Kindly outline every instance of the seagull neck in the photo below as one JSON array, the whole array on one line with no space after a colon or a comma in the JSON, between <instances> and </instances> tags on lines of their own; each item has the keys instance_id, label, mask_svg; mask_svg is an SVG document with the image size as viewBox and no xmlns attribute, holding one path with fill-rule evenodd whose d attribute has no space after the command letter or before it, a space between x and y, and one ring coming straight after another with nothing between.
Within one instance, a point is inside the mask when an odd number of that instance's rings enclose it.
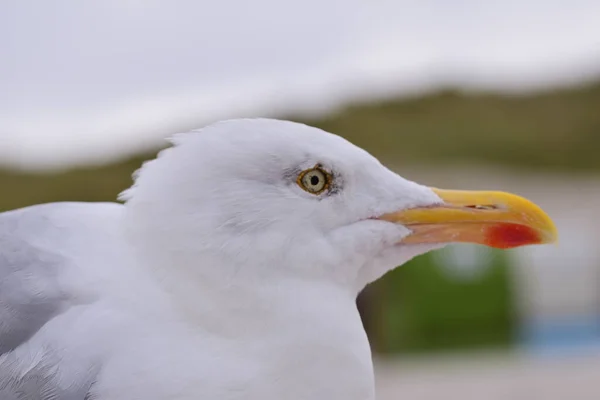
<instances>
[{"instance_id":1,"label":"seagull neck","mask_svg":"<svg viewBox=\"0 0 600 400\"><path fill-rule=\"evenodd\" d=\"M158 275L159 284L169 296L173 304L188 322L204 331L210 331L221 336L262 335L273 329L281 329L281 325L296 326L300 323L308 326L318 323L331 323L339 313L352 315L351 319L361 321L356 311L355 296L351 291L331 282L312 280L275 274L246 274L236 268L228 267L220 270L212 269L209 273L205 268L191 272L188 268L170 268L167 274ZM300 312L303 318L297 318Z\"/></svg>"},{"instance_id":2,"label":"seagull neck","mask_svg":"<svg viewBox=\"0 0 600 400\"><path fill-rule=\"evenodd\" d=\"M287 393L294 393L293 398L310 398L316 396L333 400L362 399L372 399L374 383L370 347L352 294L327 282L318 282L288 278L280 278L264 281L259 279L245 282L235 280L227 286L222 280L211 281L211 277L199 282L188 278L177 284L176 290L166 287L174 304L183 317L198 347L208 346L206 358L214 357L217 361L230 357L259 366L265 377L273 377L273 383L266 388L258 379L256 387L251 382L247 393L261 393L251 398L280 398ZM323 374L328 375L327 385L323 385Z\"/></svg>"}]
</instances>

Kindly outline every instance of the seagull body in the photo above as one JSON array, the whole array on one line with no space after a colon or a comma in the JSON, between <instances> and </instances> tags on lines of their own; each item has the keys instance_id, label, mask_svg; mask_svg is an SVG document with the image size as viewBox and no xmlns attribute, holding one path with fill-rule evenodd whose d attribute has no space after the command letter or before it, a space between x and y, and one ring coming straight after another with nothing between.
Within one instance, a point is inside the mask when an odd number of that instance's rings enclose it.
<instances>
[{"instance_id":1,"label":"seagull body","mask_svg":"<svg viewBox=\"0 0 600 400\"><path fill-rule=\"evenodd\" d=\"M552 241L557 235L551 221L538 207L519 197L503 193L444 191L423 186L400 177L363 150L337 136L305 125L269 119L229 120L173 138L173 145L137 171L134 185L121 196L124 203L51 203L0 213L0 399L175 400L299 399L366 400L375 398L373 369L369 344L354 300L364 286L414 257L452 242L470 242L505 248Z\"/></svg>"}]
</instances>

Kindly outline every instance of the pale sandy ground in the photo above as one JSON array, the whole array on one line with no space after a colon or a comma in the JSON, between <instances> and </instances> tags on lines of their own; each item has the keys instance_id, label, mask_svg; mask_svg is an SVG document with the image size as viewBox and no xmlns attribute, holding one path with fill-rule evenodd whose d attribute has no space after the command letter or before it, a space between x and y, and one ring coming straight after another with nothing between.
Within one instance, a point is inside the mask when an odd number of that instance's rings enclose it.
<instances>
[{"instance_id":1,"label":"pale sandy ground","mask_svg":"<svg viewBox=\"0 0 600 400\"><path fill-rule=\"evenodd\" d=\"M452 400L532 400L536 399L551 400L600 400L600 352L590 352L565 357L550 357L518 355L507 356L489 355L482 355L466 357L451 357L396 361L376 361L377 400L431 400L435 399Z\"/></svg>"}]
</instances>

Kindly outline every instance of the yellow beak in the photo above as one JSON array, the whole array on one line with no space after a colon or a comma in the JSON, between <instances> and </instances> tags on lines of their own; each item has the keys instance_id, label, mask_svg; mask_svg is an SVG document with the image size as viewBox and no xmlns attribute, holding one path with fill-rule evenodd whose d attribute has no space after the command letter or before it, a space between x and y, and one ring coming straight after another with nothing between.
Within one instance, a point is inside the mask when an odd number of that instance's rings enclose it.
<instances>
[{"instance_id":1,"label":"yellow beak","mask_svg":"<svg viewBox=\"0 0 600 400\"><path fill-rule=\"evenodd\" d=\"M443 201L440 205L399 211L383 215L380 219L401 224L411 229L413 233L404 239L402 243L414 244L421 243L475 243L505 249L534 244L543 244L555 242L558 236L556 227L548 215L537 205L526 199L510 193L481 191L459 191L432 189Z\"/></svg>"}]
</instances>

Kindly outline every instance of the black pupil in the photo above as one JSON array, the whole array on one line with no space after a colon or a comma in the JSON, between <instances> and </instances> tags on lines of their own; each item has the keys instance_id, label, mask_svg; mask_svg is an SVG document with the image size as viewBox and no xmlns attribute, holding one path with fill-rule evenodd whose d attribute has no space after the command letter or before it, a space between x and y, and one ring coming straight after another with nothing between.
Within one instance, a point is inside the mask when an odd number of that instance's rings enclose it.
<instances>
[{"instance_id":1,"label":"black pupil","mask_svg":"<svg viewBox=\"0 0 600 400\"><path fill-rule=\"evenodd\" d=\"M311 185L315 186L319 184L320 180L318 176L314 175L312 177L311 175L310 181Z\"/></svg>"}]
</instances>

